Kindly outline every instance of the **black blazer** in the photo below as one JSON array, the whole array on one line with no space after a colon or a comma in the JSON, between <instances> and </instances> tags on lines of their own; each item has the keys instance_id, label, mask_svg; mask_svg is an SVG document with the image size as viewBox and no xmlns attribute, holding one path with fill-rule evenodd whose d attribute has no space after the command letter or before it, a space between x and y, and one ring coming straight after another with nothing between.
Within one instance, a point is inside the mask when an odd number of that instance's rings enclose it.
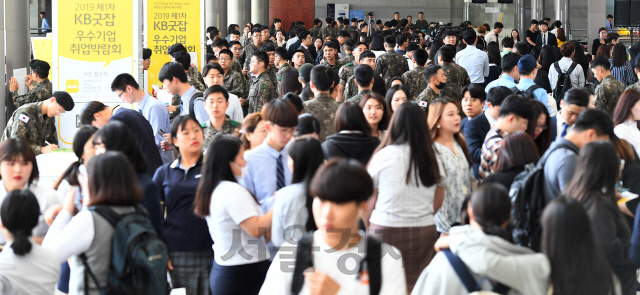
<instances>
[{"instance_id":1,"label":"black blazer","mask_svg":"<svg viewBox=\"0 0 640 295\"><path fill-rule=\"evenodd\" d=\"M289 47L287 51L288 51L289 60L291 60L292 59L294 54L295 54L295 51L299 48L301 44L301 40L297 40Z\"/></svg>"},{"instance_id":2,"label":"black blazer","mask_svg":"<svg viewBox=\"0 0 640 295\"><path fill-rule=\"evenodd\" d=\"M480 161L482 153L482 146L484 142L485 138L491 127L483 111L480 115L479 115L466 123L463 131L465 138L473 164L473 170L475 178L479 178L479 174L478 170L480 165Z\"/></svg>"},{"instance_id":3,"label":"black blazer","mask_svg":"<svg viewBox=\"0 0 640 295\"><path fill-rule=\"evenodd\" d=\"M558 46L557 41L555 34L548 32L548 36L547 45L555 46L557 47ZM543 46L542 37L542 33L540 33L537 38L535 43L537 47L541 47Z\"/></svg>"},{"instance_id":4,"label":"black blazer","mask_svg":"<svg viewBox=\"0 0 640 295\"><path fill-rule=\"evenodd\" d=\"M155 143L155 139L153 130L149 122L145 117L136 111L130 109L120 108L116 112L110 119L110 121L118 120L127 126L133 133L138 140L138 144L147 161L148 167L147 174L151 177L153 176L157 168L163 165L158 149Z\"/></svg>"},{"instance_id":5,"label":"black blazer","mask_svg":"<svg viewBox=\"0 0 640 295\"><path fill-rule=\"evenodd\" d=\"M303 51L305 56L305 63L309 63L313 65L314 63L314 59L310 53L311 49L312 48L316 49L315 48L313 45L308 48L310 50L305 49L301 44L298 49Z\"/></svg>"}]
</instances>

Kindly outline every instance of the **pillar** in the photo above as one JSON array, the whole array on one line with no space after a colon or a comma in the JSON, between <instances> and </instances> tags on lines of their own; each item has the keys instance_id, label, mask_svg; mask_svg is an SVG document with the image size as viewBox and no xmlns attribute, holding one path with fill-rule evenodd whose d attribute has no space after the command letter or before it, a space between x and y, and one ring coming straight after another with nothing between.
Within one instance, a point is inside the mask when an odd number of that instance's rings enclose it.
<instances>
[{"instance_id":1,"label":"pillar","mask_svg":"<svg viewBox=\"0 0 640 295\"><path fill-rule=\"evenodd\" d=\"M5 1L5 28L6 44L12 44L6 47L6 67L7 79L11 78L14 69L23 68L27 67L30 60L30 54L31 50L30 45L29 22L29 1ZM16 109L11 99L6 102L8 114L12 114Z\"/></svg>"},{"instance_id":2,"label":"pillar","mask_svg":"<svg viewBox=\"0 0 640 295\"><path fill-rule=\"evenodd\" d=\"M525 15L524 17L525 11L525 0L515 0L515 6L516 20L515 27L520 33L520 37L523 41L522 37L523 38L525 31L528 27L525 27Z\"/></svg>"},{"instance_id":3,"label":"pillar","mask_svg":"<svg viewBox=\"0 0 640 295\"><path fill-rule=\"evenodd\" d=\"M565 34L565 35L568 39L570 32L569 33L570 26L568 22L569 22L569 0L554 0L555 19L561 21L562 23L562 28L564 28ZM602 2L606 3L606 1ZM590 6L588 9L590 10ZM596 31L597 33L597 29L596 27ZM592 39L588 39L588 41L590 40ZM591 42L586 42L589 43Z\"/></svg>"},{"instance_id":4,"label":"pillar","mask_svg":"<svg viewBox=\"0 0 640 295\"><path fill-rule=\"evenodd\" d=\"M531 0L531 17L532 19L541 20L544 16L544 0Z\"/></svg>"},{"instance_id":5,"label":"pillar","mask_svg":"<svg viewBox=\"0 0 640 295\"><path fill-rule=\"evenodd\" d=\"M5 83L0 83L0 106L6 106L6 97L8 97L6 94L8 90L5 87ZM4 130L6 126L7 118L7 113L3 111L0 111L0 130ZM4 19L4 5L0 5L0 32L5 32ZM5 56L5 35L0 33L0 57ZM3 60L3 64L7 59ZM1 77L4 78L4 76ZM15 109L15 107L12 108Z\"/></svg>"},{"instance_id":6,"label":"pillar","mask_svg":"<svg viewBox=\"0 0 640 295\"><path fill-rule=\"evenodd\" d=\"M239 25L241 34L244 26L243 11L243 7L244 1L232 0L226 0L227 2L227 22L230 24L234 23Z\"/></svg>"},{"instance_id":7,"label":"pillar","mask_svg":"<svg viewBox=\"0 0 640 295\"><path fill-rule=\"evenodd\" d=\"M272 21L269 14L269 1L271 0L261 0L263 5L263 25L267 26L271 29L270 25Z\"/></svg>"},{"instance_id":8,"label":"pillar","mask_svg":"<svg viewBox=\"0 0 640 295\"><path fill-rule=\"evenodd\" d=\"M252 0L238 0L236 1L241 1L243 2L242 11L242 23L239 23L240 29L241 33L244 27L247 23L251 22L251 14Z\"/></svg>"},{"instance_id":9,"label":"pillar","mask_svg":"<svg viewBox=\"0 0 640 295\"><path fill-rule=\"evenodd\" d=\"M208 0L210 1L205 1L205 27L214 26L218 27L217 15L219 15L218 6L218 2L223 1L221 0Z\"/></svg>"},{"instance_id":10,"label":"pillar","mask_svg":"<svg viewBox=\"0 0 640 295\"><path fill-rule=\"evenodd\" d=\"M264 25L263 18L264 14L263 10L264 10L263 4L264 6L264 4L262 0L251 0L251 22L254 24L259 23Z\"/></svg>"},{"instance_id":11,"label":"pillar","mask_svg":"<svg viewBox=\"0 0 640 295\"><path fill-rule=\"evenodd\" d=\"M587 34L588 52L590 55L591 51L591 40L592 40L598 37L598 28L603 26L603 16L606 16L607 0L588 0L588 15L587 13L588 23L587 27L588 31ZM565 20L559 18L563 23L563 27L567 28ZM563 12L566 18L566 21L568 21L568 11ZM568 9L568 0L563 0L567 2L565 5ZM556 11L556 18L558 15L558 11ZM569 32L566 32L567 36Z\"/></svg>"},{"instance_id":12,"label":"pillar","mask_svg":"<svg viewBox=\"0 0 640 295\"><path fill-rule=\"evenodd\" d=\"M218 3L218 7L217 11L219 12L218 15L218 28L224 38L228 35L227 29L228 25L227 19L228 21L227 10L227 0L216 0Z\"/></svg>"}]
</instances>

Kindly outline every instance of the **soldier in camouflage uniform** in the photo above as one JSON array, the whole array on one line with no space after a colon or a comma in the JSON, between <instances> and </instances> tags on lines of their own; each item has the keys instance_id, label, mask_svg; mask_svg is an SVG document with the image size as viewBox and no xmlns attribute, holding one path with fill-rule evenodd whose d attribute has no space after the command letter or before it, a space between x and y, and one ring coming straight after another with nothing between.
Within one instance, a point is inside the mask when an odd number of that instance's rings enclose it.
<instances>
[{"instance_id":1,"label":"soldier in camouflage uniform","mask_svg":"<svg viewBox=\"0 0 640 295\"><path fill-rule=\"evenodd\" d=\"M335 42L331 41L327 41L324 46L324 59L320 63L320 65L324 65L329 67L338 73L340 69L344 64L337 60L339 45Z\"/></svg>"},{"instance_id":2,"label":"soldier in camouflage uniform","mask_svg":"<svg viewBox=\"0 0 640 295\"><path fill-rule=\"evenodd\" d=\"M319 135L320 142L323 142L329 136L335 133L334 122L335 115L340 103L336 102L334 98L330 96L328 89L323 91L318 89L319 93L317 93L313 99L303 102L305 113L310 113L320 120L322 126ZM317 66L313 70L314 73L318 73L318 76L323 76L318 79L325 81L330 80L328 69L328 67L323 66ZM320 71L315 69L320 67Z\"/></svg>"},{"instance_id":3,"label":"soldier in camouflage uniform","mask_svg":"<svg viewBox=\"0 0 640 295\"><path fill-rule=\"evenodd\" d=\"M606 111L612 116L620 96L624 91L625 87L623 83L616 79L610 73L600 81L602 82L595 88L595 104L596 108Z\"/></svg>"},{"instance_id":4,"label":"soldier in camouflage uniform","mask_svg":"<svg viewBox=\"0 0 640 295\"><path fill-rule=\"evenodd\" d=\"M36 155L43 153L47 153L57 149L58 140L55 125L55 117L73 109L74 103L70 95L63 91L58 91L53 94L53 97L45 101L27 104L20 107L15 111L9 120L2 136L1 142L11 138L19 137L26 141L34 151Z\"/></svg>"},{"instance_id":5,"label":"soldier in camouflage uniform","mask_svg":"<svg viewBox=\"0 0 640 295\"><path fill-rule=\"evenodd\" d=\"M360 91L359 91L356 95L346 100L352 102L359 105L363 97L368 94L374 93L372 90L368 89L364 89Z\"/></svg>"},{"instance_id":6,"label":"soldier in camouflage uniform","mask_svg":"<svg viewBox=\"0 0 640 295\"><path fill-rule=\"evenodd\" d=\"M314 26L313 28L309 30L311 36L314 41L317 37L321 36L322 27L322 21L319 19L314 19Z\"/></svg>"},{"instance_id":7,"label":"soldier in camouflage uniform","mask_svg":"<svg viewBox=\"0 0 640 295\"><path fill-rule=\"evenodd\" d=\"M343 56L339 61L343 63L343 64L354 63L353 46L355 42L349 39L345 43L345 44L341 46L341 53L343 53Z\"/></svg>"},{"instance_id":8,"label":"soldier in camouflage uniform","mask_svg":"<svg viewBox=\"0 0 640 295\"><path fill-rule=\"evenodd\" d=\"M50 67L48 63L38 60L32 60L29 64L33 74L28 75L25 81L26 86L30 89L26 95L18 95L17 91L19 87L18 83L14 77L12 77L9 83L9 87L11 92L11 96L16 107L19 107L25 104L42 101L49 99L52 95L52 85L48 78ZM38 83L34 86L32 83Z\"/></svg>"},{"instance_id":9,"label":"soldier in camouflage uniform","mask_svg":"<svg viewBox=\"0 0 640 295\"><path fill-rule=\"evenodd\" d=\"M416 49L413 54L412 61L415 70L413 70L406 72L402 75L402 78L404 85L409 91L408 98L415 101L420 93L425 90L428 83L424 77L424 66L428 58L428 55L426 51L422 49Z\"/></svg>"},{"instance_id":10,"label":"soldier in camouflage uniform","mask_svg":"<svg viewBox=\"0 0 640 295\"><path fill-rule=\"evenodd\" d=\"M424 72L425 80L429 81L428 82L427 88L419 94L417 99L419 103L419 105L426 108L428 103L431 103L435 99L441 96L442 93L440 88L445 88L442 86L446 86L447 78L444 74L444 72L439 65L431 65L426 68Z\"/></svg>"},{"instance_id":11,"label":"soldier in camouflage uniform","mask_svg":"<svg viewBox=\"0 0 640 295\"><path fill-rule=\"evenodd\" d=\"M225 114L224 122L220 130L215 130L211 124L211 121L208 121L202 124L201 125L203 129L204 137L203 145L202 149L204 154L208 145L215 135L222 134L232 135L237 137L241 128L241 123L236 121L231 120L229 116Z\"/></svg>"},{"instance_id":12,"label":"soldier in camouflage uniform","mask_svg":"<svg viewBox=\"0 0 640 295\"><path fill-rule=\"evenodd\" d=\"M460 107L461 97L461 93L462 88L470 84L470 78L465 68L457 64L453 63L442 62L442 68L447 79L446 87L442 91L442 96L448 97L452 99L457 102Z\"/></svg>"},{"instance_id":13,"label":"soldier in camouflage uniform","mask_svg":"<svg viewBox=\"0 0 640 295\"><path fill-rule=\"evenodd\" d=\"M633 84L628 86L625 90L625 91L630 89L634 89L640 91L640 82L637 82Z\"/></svg>"},{"instance_id":14,"label":"soldier in camouflage uniform","mask_svg":"<svg viewBox=\"0 0 640 295\"><path fill-rule=\"evenodd\" d=\"M265 52L257 51L252 58L251 67L251 72L253 75L247 100L249 101L249 106L248 113L260 112L263 105L272 100L277 98L277 95L275 83L270 78L265 65L268 65L268 56Z\"/></svg>"},{"instance_id":15,"label":"soldier in camouflage uniform","mask_svg":"<svg viewBox=\"0 0 640 295\"><path fill-rule=\"evenodd\" d=\"M375 68L376 72L381 74L385 81L385 84L388 84L390 79L395 76L400 76L409 70L408 62L403 56L394 51L395 43L395 38L392 36L387 36L385 39L385 48L387 51L383 54L376 58L376 63Z\"/></svg>"},{"instance_id":16,"label":"soldier in camouflage uniform","mask_svg":"<svg viewBox=\"0 0 640 295\"><path fill-rule=\"evenodd\" d=\"M356 24L357 24L357 20L356 18L352 18L351 21L351 26L349 26L347 30L348 30L349 33L356 31L360 31L359 30Z\"/></svg>"},{"instance_id":17,"label":"soldier in camouflage uniform","mask_svg":"<svg viewBox=\"0 0 640 295\"><path fill-rule=\"evenodd\" d=\"M286 70L291 69L295 69L287 63L285 63L281 65L276 74L276 78L278 89L280 84L282 76L282 75Z\"/></svg>"},{"instance_id":18,"label":"soldier in camouflage uniform","mask_svg":"<svg viewBox=\"0 0 640 295\"><path fill-rule=\"evenodd\" d=\"M415 25L421 30L424 29L424 30L428 29L429 25L429 23L425 20L424 19L424 15L421 11L418 15L419 15L419 20L417 20Z\"/></svg>"},{"instance_id":19,"label":"soldier in camouflage uniform","mask_svg":"<svg viewBox=\"0 0 640 295\"><path fill-rule=\"evenodd\" d=\"M246 45L243 50L240 57L240 62L243 63L243 70L249 70L249 64L254 53L254 52L258 51L258 49L261 45L261 33L258 29L254 29L252 32L252 42Z\"/></svg>"},{"instance_id":20,"label":"soldier in camouflage uniform","mask_svg":"<svg viewBox=\"0 0 640 295\"><path fill-rule=\"evenodd\" d=\"M327 17L326 21L326 25L321 31L321 36L323 40L327 40L327 38L334 39L337 37L337 29L336 31L333 25L333 21L331 17Z\"/></svg>"}]
</instances>

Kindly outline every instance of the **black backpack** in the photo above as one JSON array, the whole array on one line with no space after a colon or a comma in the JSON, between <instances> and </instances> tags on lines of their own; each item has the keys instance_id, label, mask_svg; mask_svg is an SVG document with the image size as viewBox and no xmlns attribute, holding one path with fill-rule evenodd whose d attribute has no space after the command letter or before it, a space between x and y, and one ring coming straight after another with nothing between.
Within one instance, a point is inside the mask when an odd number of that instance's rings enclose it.
<instances>
[{"instance_id":1,"label":"black backpack","mask_svg":"<svg viewBox=\"0 0 640 295\"><path fill-rule=\"evenodd\" d=\"M528 89L524 91L517 88L518 87L513 87L509 89L514 93L512 94L516 94L528 99L536 99L534 95L533 94L534 91L538 89L542 89L544 88L537 85L533 85L528 88Z\"/></svg>"},{"instance_id":2,"label":"black backpack","mask_svg":"<svg viewBox=\"0 0 640 295\"><path fill-rule=\"evenodd\" d=\"M192 96L190 99L189 104L189 115L193 117L194 118L196 118L194 111L194 105L196 101L199 101L204 102L203 95L203 93L199 91L196 91Z\"/></svg>"},{"instance_id":3,"label":"black backpack","mask_svg":"<svg viewBox=\"0 0 640 295\"><path fill-rule=\"evenodd\" d=\"M381 269L382 242L368 235L367 237L367 252L359 267L359 275L364 270L368 270L370 293L372 295L377 295L380 293L382 280ZM304 283L304 276L303 272L308 268L313 266L312 255L313 231L305 233L298 243L297 248L295 266L292 281L291 294L296 295L300 292Z\"/></svg>"},{"instance_id":4,"label":"black backpack","mask_svg":"<svg viewBox=\"0 0 640 295\"><path fill-rule=\"evenodd\" d=\"M516 176L510 188L509 195L512 202L512 210L511 215L514 228L512 236L515 244L528 247L537 252L540 252L541 227L539 220L546 204L544 192L544 185L545 181L544 170L545 163L550 154L558 149L563 148L571 150L577 154L578 152L574 146L564 143L560 143L546 153L535 168L532 164L527 165L526 169Z\"/></svg>"},{"instance_id":5,"label":"black backpack","mask_svg":"<svg viewBox=\"0 0 640 295\"><path fill-rule=\"evenodd\" d=\"M137 205L135 212L119 215L108 206L100 205L88 208L104 218L115 228L112 243L112 252L107 286L100 286L96 277L89 267L86 255L81 253L80 257L85 267L84 283L85 287L85 294L89 294L89 276L99 289L100 294L106 295L125 294L147 295L164 294L169 294L169 287L166 272L168 260L167 248L163 241L158 238L145 210L141 205Z\"/></svg>"},{"instance_id":6,"label":"black backpack","mask_svg":"<svg viewBox=\"0 0 640 295\"><path fill-rule=\"evenodd\" d=\"M555 86L553 90L553 96L555 100L559 103L564 97L565 92L567 92L572 87L570 75L573 72L577 65L577 63L573 62L566 72L562 72L559 66L559 62L554 62L554 67L558 75L557 81Z\"/></svg>"}]
</instances>

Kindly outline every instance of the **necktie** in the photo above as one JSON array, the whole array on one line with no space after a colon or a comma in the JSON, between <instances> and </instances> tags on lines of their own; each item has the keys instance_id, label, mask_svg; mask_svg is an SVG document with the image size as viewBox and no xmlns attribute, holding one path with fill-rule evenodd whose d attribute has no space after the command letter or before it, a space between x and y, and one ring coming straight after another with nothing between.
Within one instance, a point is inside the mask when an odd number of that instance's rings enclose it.
<instances>
[{"instance_id":1,"label":"necktie","mask_svg":"<svg viewBox=\"0 0 640 295\"><path fill-rule=\"evenodd\" d=\"M546 34L543 34L543 46L546 45Z\"/></svg>"},{"instance_id":2,"label":"necktie","mask_svg":"<svg viewBox=\"0 0 640 295\"><path fill-rule=\"evenodd\" d=\"M278 190L285 186L285 182L284 171L282 160L282 155L279 155L279 156L276 163L277 181L276 190Z\"/></svg>"},{"instance_id":3,"label":"necktie","mask_svg":"<svg viewBox=\"0 0 640 295\"><path fill-rule=\"evenodd\" d=\"M563 123L563 128L561 133L561 137L565 138L563 137L565 137L567 133L568 125L565 123Z\"/></svg>"}]
</instances>

